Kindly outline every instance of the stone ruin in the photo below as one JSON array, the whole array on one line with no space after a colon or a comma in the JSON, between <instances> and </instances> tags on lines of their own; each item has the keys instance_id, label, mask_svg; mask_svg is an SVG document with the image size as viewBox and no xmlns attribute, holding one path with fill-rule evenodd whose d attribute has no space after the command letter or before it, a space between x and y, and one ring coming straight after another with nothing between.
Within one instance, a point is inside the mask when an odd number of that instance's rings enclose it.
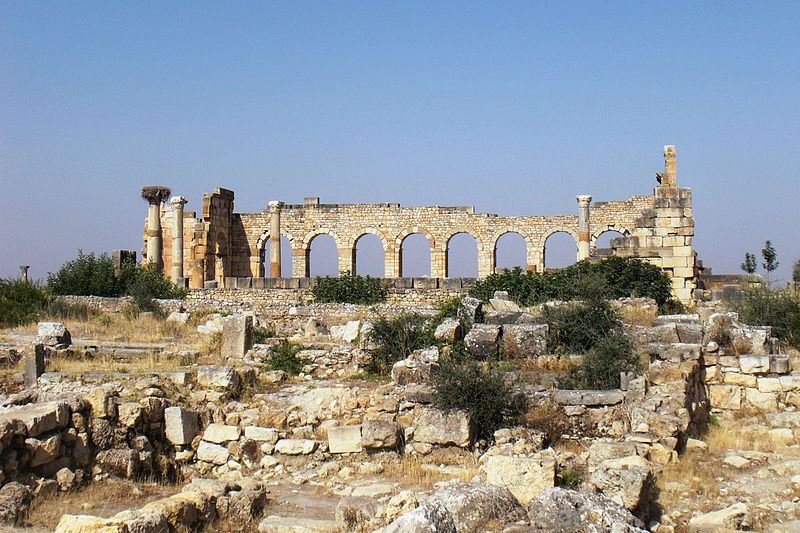
<instances>
[{"instance_id":1,"label":"stone ruin","mask_svg":"<svg viewBox=\"0 0 800 533\"><path fill-rule=\"evenodd\" d=\"M379 238L383 246L385 278L402 278L402 243L410 234L420 233L428 240L431 257L431 279L439 285L449 278L448 245L453 236L465 232L476 240L478 251L478 278L485 277L496 270L496 243L505 233L516 232L526 241L528 270L543 271L545 264L545 242L552 233L565 232L575 239L577 260L589 259L597 255L596 241L606 231L617 231L623 236L612 240L611 254L642 258L664 269L671 277L674 296L686 305L695 299L700 265L692 245L694 230L691 189L678 187L676 175L676 154L674 145L664 147L665 168L657 177L658 184L651 195L631 197L624 201L593 202L590 195L579 195L577 214L554 216L500 216L488 213L476 213L473 207L446 207L436 206L402 207L398 204L323 204L315 197L306 198L304 204L288 204L272 200L261 213L238 213L234 211L234 191L220 188L203 196L201 215L184 211L185 197L177 196L165 203L171 191L165 187L145 187L141 195L150 202L144 240L143 261L155 265L179 284L187 284L192 289L211 287L230 289L242 286L254 289L270 287L269 281L280 278L283 261L290 260L293 279L309 278L311 242L319 235L331 235L338 250L339 273L356 273L356 244L362 236L372 234ZM281 258L280 236L286 237L291 245L291 258ZM269 242L269 257L264 256Z\"/></svg>"}]
</instances>

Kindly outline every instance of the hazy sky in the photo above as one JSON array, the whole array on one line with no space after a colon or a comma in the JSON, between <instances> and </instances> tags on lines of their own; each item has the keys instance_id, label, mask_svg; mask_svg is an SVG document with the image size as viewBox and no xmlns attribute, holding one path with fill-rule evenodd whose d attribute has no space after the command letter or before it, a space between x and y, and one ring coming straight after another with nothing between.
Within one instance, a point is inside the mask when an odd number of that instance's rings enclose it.
<instances>
[{"instance_id":1,"label":"hazy sky","mask_svg":"<svg viewBox=\"0 0 800 533\"><path fill-rule=\"evenodd\" d=\"M800 3L796 2L302 2L27 2L0 0L0 181L2 185L0 276L17 275L19 263L31 264L33 277L42 277L82 250L141 249L146 203L138 197L142 185L163 184L189 199L188 210L198 210L201 195L219 185L236 191L236 211L260 211L272 198L299 204L305 196L321 196L323 202L399 202L405 205L475 205L478 210L511 215L576 213L576 193L607 201L652 192L665 143L678 145L678 184L694 188L695 244L702 260L718 273L736 271L745 251L760 251L764 239L772 239L779 253L781 279L789 276L791 262L800 255L798 228L800 129Z\"/></svg>"}]
</instances>

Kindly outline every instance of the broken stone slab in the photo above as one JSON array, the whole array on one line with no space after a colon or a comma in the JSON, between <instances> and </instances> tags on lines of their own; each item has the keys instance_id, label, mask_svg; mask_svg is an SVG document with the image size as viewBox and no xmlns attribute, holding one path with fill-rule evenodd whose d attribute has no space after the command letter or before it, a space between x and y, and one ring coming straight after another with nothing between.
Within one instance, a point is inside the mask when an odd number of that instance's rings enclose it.
<instances>
[{"instance_id":1,"label":"broken stone slab","mask_svg":"<svg viewBox=\"0 0 800 533\"><path fill-rule=\"evenodd\" d=\"M414 422L414 432L413 441L418 442L439 445L454 445L465 448L469 446L471 439L470 425L467 414L461 411L452 411L447 413L435 408L424 407L419 409L417 416Z\"/></svg>"},{"instance_id":2,"label":"broken stone slab","mask_svg":"<svg viewBox=\"0 0 800 533\"><path fill-rule=\"evenodd\" d=\"M521 308L514 302L509 299L501 299L493 298L488 301L492 307L493 311L504 312L521 312Z\"/></svg>"},{"instance_id":3,"label":"broken stone slab","mask_svg":"<svg viewBox=\"0 0 800 533\"><path fill-rule=\"evenodd\" d=\"M547 324L513 324L513 325L502 325L502 353L504 358L518 359L535 357L547 354L547 343L546 341L549 328Z\"/></svg>"},{"instance_id":4,"label":"broken stone slab","mask_svg":"<svg viewBox=\"0 0 800 533\"><path fill-rule=\"evenodd\" d=\"M258 527L258 533L334 533L339 531L336 522L332 520L286 517L273 515L262 519Z\"/></svg>"},{"instance_id":5,"label":"broken stone slab","mask_svg":"<svg viewBox=\"0 0 800 533\"><path fill-rule=\"evenodd\" d=\"M358 338L361 328L361 321L357 320L353 321L348 321L344 327L341 338L345 342L351 343Z\"/></svg>"},{"instance_id":6,"label":"broken stone slab","mask_svg":"<svg viewBox=\"0 0 800 533\"><path fill-rule=\"evenodd\" d=\"M249 315L233 315L225 318L223 322L222 337L221 354L223 358L241 358L253 347L253 317Z\"/></svg>"},{"instance_id":7,"label":"broken stone slab","mask_svg":"<svg viewBox=\"0 0 800 533\"><path fill-rule=\"evenodd\" d=\"M766 355L743 355L739 357L739 366L742 373L749 374L758 374L769 373L770 369L770 357Z\"/></svg>"},{"instance_id":8,"label":"broken stone slab","mask_svg":"<svg viewBox=\"0 0 800 533\"><path fill-rule=\"evenodd\" d=\"M142 466L138 450L126 449L112 449L99 452L96 457L96 465L100 467L104 471L124 479L134 479L142 470Z\"/></svg>"},{"instance_id":9,"label":"broken stone slab","mask_svg":"<svg viewBox=\"0 0 800 533\"><path fill-rule=\"evenodd\" d=\"M275 451L282 454L289 455L307 455L312 453L316 450L318 443L315 441L307 439L279 439L275 446Z\"/></svg>"},{"instance_id":10,"label":"broken stone slab","mask_svg":"<svg viewBox=\"0 0 800 533\"><path fill-rule=\"evenodd\" d=\"M37 341L47 346L69 346L71 343L71 336L64 324L55 322L39 322L37 326Z\"/></svg>"},{"instance_id":11,"label":"broken stone slab","mask_svg":"<svg viewBox=\"0 0 800 533\"><path fill-rule=\"evenodd\" d=\"M29 438L25 440L26 449L31 453L30 467L35 467L52 462L58 457L61 450L61 435L58 431L42 435L37 438Z\"/></svg>"},{"instance_id":12,"label":"broken stone slab","mask_svg":"<svg viewBox=\"0 0 800 533\"><path fill-rule=\"evenodd\" d=\"M239 426L237 426L215 423L213 423L208 425L203 435L203 440L206 441L217 444L221 444L238 440L241 434Z\"/></svg>"},{"instance_id":13,"label":"broken stone slab","mask_svg":"<svg viewBox=\"0 0 800 533\"><path fill-rule=\"evenodd\" d=\"M204 365L198 367L197 374L197 383L199 387L220 391L234 391L238 389L240 382L238 375L234 369L230 367L214 366Z\"/></svg>"},{"instance_id":14,"label":"broken stone slab","mask_svg":"<svg viewBox=\"0 0 800 533\"><path fill-rule=\"evenodd\" d=\"M255 426L246 426L244 432L244 436L248 439L254 440L258 442L266 442L274 445L278 439L278 435L275 429Z\"/></svg>"},{"instance_id":15,"label":"broken stone slab","mask_svg":"<svg viewBox=\"0 0 800 533\"><path fill-rule=\"evenodd\" d=\"M394 421L379 419L365 419L362 424L361 432L362 446L368 449L378 449L393 448L397 446L397 438L398 430L397 425Z\"/></svg>"},{"instance_id":16,"label":"broken stone slab","mask_svg":"<svg viewBox=\"0 0 800 533\"><path fill-rule=\"evenodd\" d=\"M536 499L529 503L528 514L532 526L524 526L512 529L513 533L555 532L592 533L598 531L598 525L602 524L602 531L621 533L646 533L643 523L629 511L601 495L585 491L578 491L556 487L544 489Z\"/></svg>"},{"instance_id":17,"label":"broken stone slab","mask_svg":"<svg viewBox=\"0 0 800 533\"><path fill-rule=\"evenodd\" d=\"M362 442L362 425L350 425L348 426L339 426L329 427L327 432L329 452L334 454L343 453L357 453L363 451Z\"/></svg>"},{"instance_id":18,"label":"broken stone slab","mask_svg":"<svg viewBox=\"0 0 800 533\"><path fill-rule=\"evenodd\" d=\"M637 455L630 458L612 459L603 462L597 469L590 473L589 482L596 491L600 492L607 498L630 511L647 509L652 499L650 491L654 485L653 477L648 467L638 465L647 465L647 461Z\"/></svg>"},{"instance_id":19,"label":"broken stone slab","mask_svg":"<svg viewBox=\"0 0 800 533\"><path fill-rule=\"evenodd\" d=\"M64 514L59 521L54 533L129 533L128 527L122 519L112 518L107 518L85 515L78 515Z\"/></svg>"},{"instance_id":20,"label":"broken stone slab","mask_svg":"<svg viewBox=\"0 0 800 533\"><path fill-rule=\"evenodd\" d=\"M404 514L382 529L380 533L458 533L452 515L441 505L424 503L410 512Z\"/></svg>"},{"instance_id":21,"label":"broken stone slab","mask_svg":"<svg viewBox=\"0 0 800 533\"><path fill-rule=\"evenodd\" d=\"M620 390L599 391L585 390L557 390L555 393L555 401L561 405L580 406L593 406L616 405L622 402L625 396L625 392Z\"/></svg>"},{"instance_id":22,"label":"broken stone slab","mask_svg":"<svg viewBox=\"0 0 800 533\"><path fill-rule=\"evenodd\" d=\"M220 465L226 464L230 456L230 452L226 447L203 440L198 446L196 455L198 460Z\"/></svg>"},{"instance_id":23,"label":"broken stone slab","mask_svg":"<svg viewBox=\"0 0 800 533\"><path fill-rule=\"evenodd\" d=\"M444 342L453 343L461 338L461 323L457 318L449 317L443 320L436 328L434 334L435 341Z\"/></svg>"},{"instance_id":24,"label":"broken stone slab","mask_svg":"<svg viewBox=\"0 0 800 533\"><path fill-rule=\"evenodd\" d=\"M485 531L488 524L499 524L527 520L527 512L510 490L504 486L492 485L477 483L456 483L434 493L429 499L428 503L444 507L452 517L459 533L481 533Z\"/></svg>"},{"instance_id":25,"label":"broken stone slab","mask_svg":"<svg viewBox=\"0 0 800 533\"><path fill-rule=\"evenodd\" d=\"M29 437L36 437L43 433L57 428L62 429L69 423L70 415L70 409L66 403L54 402L48 402L44 403L24 405L0 409L0 425L15 420L21 421L27 429L27 433Z\"/></svg>"},{"instance_id":26,"label":"broken stone slab","mask_svg":"<svg viewBox=\"0 0 800 533\"><path fill-rule=\"evenodd\" d=\"M482 360L489 360L497 357L499 350L499 343L501 336L501 326L488 324L475 324L465 337L464 342L468 351L475 359Z\"/></svg>"},{"instance_id":27,"label":"broken stone slab","mask_svg":"<svg viewBox=\"0 0 800 533\"><path fill-rule=\"evenodd\" d=\"M482 301L476 298L470 297L463 297L458 307L457 316L466 326L468 328L472 327L476 322L482 313Z\"/></svg>"},{"instance_id":28,"label":"broken stone slab","mask_svg":"<svg viewBox=\"0 0 800 533\"><path fill-rule=\"evenodd\" d=\"M171 444L183 446L191 443L194 438L199 434L199 422L197 413L190 411L179 406L168 407L164 410L165 430L165 434L167 439Z\"/></svg>"},{"instance_id":29,"label":"broken stone slab","mask_svg":"<svg viewBox=\"0 0 800 533\"><path fill-rule=\"evenodd\" d=\"M488 483L505 487L523 504L526 505L540 494L544 489L555 485L556 464L555 457L552 453L542 452L533 456L523 457L496 455L488 457L480 467L480 471Z\"/></svg>"},{"instance_id":30,"label":"broken stone slab","mask_svg":"<svg viewBox=\"0 0 800 533\"><path fill-rule=\"evenodd\" d=\"M746 504L742 503L737 503L723 509L693 517L689 521L688 529L690 533L707 533L723 530L738 530L747 524L749 510Z\"/></svg>"}]
</instances>

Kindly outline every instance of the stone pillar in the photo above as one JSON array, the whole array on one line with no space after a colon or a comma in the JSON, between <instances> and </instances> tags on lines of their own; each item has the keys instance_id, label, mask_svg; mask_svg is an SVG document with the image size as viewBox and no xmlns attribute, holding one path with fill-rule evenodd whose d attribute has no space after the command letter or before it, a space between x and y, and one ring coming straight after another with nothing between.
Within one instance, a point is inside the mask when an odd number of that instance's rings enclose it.
<instances>
[{"instance_id":1,"label":"stone pillar","mask_svg":"<svg viewBox=\"0 0 800 533\"><path fill-rule=\"evenodd\" d=\"M271 213L270 222L270 259L269 278L281 278L281 248L280 244L281 228L280 211L284 203L279 201L270 201L268 205Z\"/></svg>"},{"instance_id":2,"label":"stone pillar","mask_svg":"<svg viewBox=\"0 0 800 533\"><path fill-rule=\"evenodd\" d=\"M176 196L171 199L173 211L172 243L171 264L171 276L173 282L182 286L185 284L183 271L184 267L183 228L183 217L184 205L188 202L183 196Z\"/></svg>"},{"instance_id":3,"label":"stone pillar","mask_svg":"<svg viewBox=\"0 0 800 533\"><path fill-rule=\"evenodd\" d=\"M579 206L578 217L578 228L577 261L588 259L590 255L590 205L592 198L590 195L580 195L576 197Z\"/></svg>"},{"instance_id":4,"label":"stone pillar","mask_svg":"<svg viewBox=\"0 0 800 533\"><path fill-rule=\"evenodd\" d=\"M28 272L28 271L30 267L29 265L20 265L20 281L27 283L29 281Z\"/></svg>"},{"instance_id":5,"label":"stone pillar","mask_svg":"<svg viewBox=\"0 0 800 533\"><path fill-rule=\"evenodd\" d=\"M189 276L189 289L200 289L204 288L205 278L205 259L195 259L192 264Z\"/></svg>"},{"instance_id":6,"label":"stone pillar","mask_svg":"<svg viewBox=\"0 0 800 533\"><path fill-rule=\"evenodd\" d=\"M149 204L148 209L147 232L147 255L146 259L148 264L155 265L157 269L161 270L163 263L161 259L162 245L160 210L161 203L171 194L170 188L159 186L149 186L142 188L141 195Z\"/></svg>"}]
</instances>

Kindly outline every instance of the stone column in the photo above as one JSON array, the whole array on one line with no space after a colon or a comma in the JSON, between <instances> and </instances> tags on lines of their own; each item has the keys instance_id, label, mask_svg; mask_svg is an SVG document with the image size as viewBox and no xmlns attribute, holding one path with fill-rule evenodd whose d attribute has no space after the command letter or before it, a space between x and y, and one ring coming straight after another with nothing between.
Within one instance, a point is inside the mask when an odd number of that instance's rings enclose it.
<instances>
[{"instance_id":1,"label":"stone column","mask_svg":"<svg viewBox=\"0 0 800 533\"><path fill-rule=\"evenodd\" d=\"M174 196L171 200L173 211L172 244L171 265L172 282L183 286L184 273L183 223L183 217L184 205L188 202L183 196Z\"/></svg>"},{"instance_id":2,"label":"stone column","mask_svg":"<svg viewBox=\"0 0 800 533\"><path fill-rule=\"evenodd\" d=\"M148 264L156 266L159 270L163 267L163 263L161 259L162 243L160 212L161 203L171 194L170 188L159 186L149 186L143 188L141 192L142 198L148 201L147 240L147 255L146 259Z\"/></svg>"},{"instance_id":3,"label":"stone column","mask_svg":"<svg viewBox=\"0 0 800 533\"><path fill-rule=\"evenodd\" d=\"M24 282L28 282L29 280L28 273L28 269L31 267L28 265L20 265L20 281Z\"/></svg>"},{"instance_id":4,"label":"stone column","mask_svg":"<svg viewBox=\"0 0 800 533\"><path fill-rule=\"evenodd\" d=\"M578 250L577 257L577 261L588 259L590 255L590 205L592 198L590 195L580 195L576 197L579 206L578 217L578 241L577 246Z\"/></svg>"},{"instance_id":5,"label":"stone column","mask_svg":"<svg viewBox=\"0 0 800 533\"><path fill-rule=\"evenodd\" d=\"M280 244L281 228L280 211L284 203L279 201L270 201L268 205L271 214L270 223L270 259L269 278L281 278L281 248Z\"/></svg>"}]
</instances>

